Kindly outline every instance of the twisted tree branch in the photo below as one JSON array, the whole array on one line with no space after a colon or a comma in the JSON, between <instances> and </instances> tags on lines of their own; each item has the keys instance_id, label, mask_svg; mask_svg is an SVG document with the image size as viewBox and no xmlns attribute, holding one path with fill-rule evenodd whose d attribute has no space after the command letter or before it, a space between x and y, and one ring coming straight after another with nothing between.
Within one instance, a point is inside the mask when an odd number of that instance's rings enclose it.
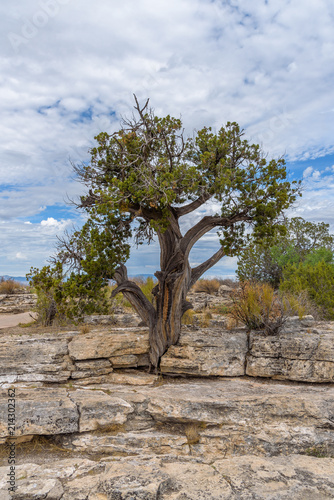
<instances>
[{"instance_id":1,"label":"twisted tree branch","mask_svg":"<svg viewBox=\"0 0 334 500\"><path fill-rule=\"evenodd\" d=\"M174 209L178 218L192 212L198 208L212 197L212 195L207 193L199 197L194 201L189 204L182 207L178 207Z\"/></svg>"},{"instance_id":2,"label":"twisted tree branch","mask_svg":"<svg viewBox=\"0 0 334 500\"><path fill-rule=\"evenodd\" d=\"M156 312L152 304L146 297L140 288L135 282L128 280L126 266L122 264L115 272L114 276L116 281L118 285L115 290L112 291L111 297L115 296L121 292L131 304L144 322L148 326L153 323L156 317Z\"/></svg>"},{"instance_id":3,"label":"twisted tree branch","mask_svg":"<svg viewBox=\"0 0 334 500\"><path fill-rule=\"evenodd\" d=\"M209 269L219 261L225 254L225 253L222 247L214 254L214 255L198 266L192 269L191 272L191 278L189 288L193 285L194 285L197 280Z\"/></svg>"}]
</instances>

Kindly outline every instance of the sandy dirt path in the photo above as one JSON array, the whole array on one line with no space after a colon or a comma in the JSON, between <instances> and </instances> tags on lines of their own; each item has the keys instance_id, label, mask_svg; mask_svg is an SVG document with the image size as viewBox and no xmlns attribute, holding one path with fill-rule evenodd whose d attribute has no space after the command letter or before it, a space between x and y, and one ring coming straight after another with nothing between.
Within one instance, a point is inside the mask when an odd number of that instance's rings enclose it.
<instances>
[{"instance_id":1,"label":"sandy dirt path","mask_svg":"<svg viewBox=\"0 0 334 500\"><path fill-rule=\"evenodd\" d=\"M3 328L7 328L16 326L20 323L28 323L32 321L32 317L30 316L34 316L34 312L23 312L25 313L13 314L0 314L0 329Z\"/></svg>"}]
</instances>

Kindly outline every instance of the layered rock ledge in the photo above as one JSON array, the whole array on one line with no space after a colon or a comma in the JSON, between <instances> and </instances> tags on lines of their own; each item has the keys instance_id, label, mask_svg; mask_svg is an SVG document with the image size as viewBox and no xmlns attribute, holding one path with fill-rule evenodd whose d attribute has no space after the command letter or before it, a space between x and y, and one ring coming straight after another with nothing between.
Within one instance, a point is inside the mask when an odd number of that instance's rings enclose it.
<instances>
[{"instance_id":1,"label":"layered rock ledge","mask_svg":"<svg viewBox=\"0 0 334 500\"><path fill-rule=\"evenodd\" d=\"M15 435L22 441L28 440L37 435L55 436L62 447L77 451L96 453L146 455L170 453L210 458L217 456L240 455L251 452L257 455L273 455L305 452L308 448L326 445L328 453L334 453L334 386L310 386L306 384L296 384L267 383L261 380L233 379L223 378L218 380L167 381L160 386L133 386L117 384L101 384L83 389L79 386L26 388L16 386L17 418ZM2 389L0 404L0 437L3 442L9 438L6 407L7 391Z\"/></svg>"},{"instance_id":2,"label":"layered rock ledge","mask_svg":"<svg viewBox=\"0 0 334 500\"><path fill-rule=\"evenodd\" d=\"M322 383L334 381L334 323L322 323L316 324L310 319L301 322L296 318L290 321L279 335L267 336L260 332L247 332L245 328L229 330L223 327L207 328L184 327L177 345L171 346L161 360L160 370L163 374L210 377L219 376L235 377L244 375L305 382ZM85 334L76 331L53 334L23 334L0 337L0 383L33 382L63 383L69 380L80 380L82 384L115 380L116 372L131 368L149 369L148 349L148 329L139 327L115 328L102 329L97 329Z\"/></svg>"}]
</instances>

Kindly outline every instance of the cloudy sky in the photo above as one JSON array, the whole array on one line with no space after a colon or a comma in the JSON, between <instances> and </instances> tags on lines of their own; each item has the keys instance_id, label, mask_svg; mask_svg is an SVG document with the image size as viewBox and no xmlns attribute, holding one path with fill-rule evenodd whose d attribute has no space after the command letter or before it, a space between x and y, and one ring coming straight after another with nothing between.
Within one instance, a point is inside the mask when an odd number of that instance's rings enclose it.
<instances>
[{"instance_id":1,"label":"cloudy sky","mask_svg":"<svg viewBox=\"0 0 334 500\"><path fill-rule=\"evenodd\" d=\"M120 117L131 113L134 92L142 102L149 97L157 115L181 115L187 134L206 125L217 129L227 121L236 121L245 129L246 138L258 143L273 157L285 155L291 179L304 178L304 195L291 213L312 221L326 221L334 228L334 5L331 0L264 0L128 0L124 2L101 0L2 0L0 5L1 47L0 199L0 275L22 276L33 266L41 267L54 249L56 235L80 222L80 214L66 204L66 199L78 196L82 188L73 178L70 161L79 162L89 159L88 151L100 131L118 130ZM129 265L130 274L151 273L158 268L158 248L154 245L133 252ZM192 263L199 263L202 257L218 249L217 236L209 234L192 252ZM233 275L234 260L224 258L210 273L218 275Z\"/></svg>"}]
</instances>

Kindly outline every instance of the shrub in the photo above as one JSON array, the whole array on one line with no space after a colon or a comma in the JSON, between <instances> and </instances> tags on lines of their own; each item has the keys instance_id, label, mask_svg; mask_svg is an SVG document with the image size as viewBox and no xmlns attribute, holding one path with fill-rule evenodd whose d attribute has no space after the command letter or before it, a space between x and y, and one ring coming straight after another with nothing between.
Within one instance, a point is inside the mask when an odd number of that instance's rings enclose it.
<instances>
[{"instance_id":1,"label":"shrub","mask_svg":"<svg viewBox=\"0 0 334 500\"><path fill-rule=\"evenodd\" d=\"M218 290L220 286L220 282L216 279L210 279L212 280L206 279L200 279L200 280L196 282L193 288L196 293L204 292L205 293L213 295L213 294L217 293Z\"/></svg>"},{"instance_id":2,"label":"shrub","mask_svg":"<svg viewBox=\"0 0 334 500\"><path fill-rule=\"evenodd\" d=\"M274 291L273 287L266 283L254 283L244 282L240 290L236 291L232 294L232 305L229 314L235 321L240 321L246 325L249 330L263 330L269 334L276 334L283 325L285 320L285 308L278 294Z\"/></svg>"},{"instance_id":3,"label":"shrub","mask_svg":"<svg viewBox=\"0 0 334 500\"><path fill-rule=\"evenodd\" d=\"M0 280L0 294L14 294L18 292L21 288L21 284L17 282L10 278L8 279L1 277Z\"/></svg>"},{"instance_id":4,"label":"shrub","mask_svg":"<svg viewBox=\"0 0 334 500\"><path fill-rule=\"evenodd\" d=\"M273 238L260 241L253 240L239 253L237 275L240 281L253 281L266 282L278 289L283 275L283 271L286 266L303 262L315 263L323 259L328 262L333 260L334 239L334 235L329 234L329 225L322 222L317 224L306 221L300 217L296 217L285 221L286 232L277 231Z\"/></svg>"},{"instance_id":5,"label":"shrub","mask_svg":"<svg viewBox=\"0 0 334 500\"><path fill-rule=\"evenodd\" d=\"M283 280L280 287L280 290L299 294L303 292L307 292L308 296L318 307L325 319L334 320L334 266L322 259L321 261L314 264L306 262L298 265L290 265L285 268L283 274Z\"/></svg>"}]
</instances>

